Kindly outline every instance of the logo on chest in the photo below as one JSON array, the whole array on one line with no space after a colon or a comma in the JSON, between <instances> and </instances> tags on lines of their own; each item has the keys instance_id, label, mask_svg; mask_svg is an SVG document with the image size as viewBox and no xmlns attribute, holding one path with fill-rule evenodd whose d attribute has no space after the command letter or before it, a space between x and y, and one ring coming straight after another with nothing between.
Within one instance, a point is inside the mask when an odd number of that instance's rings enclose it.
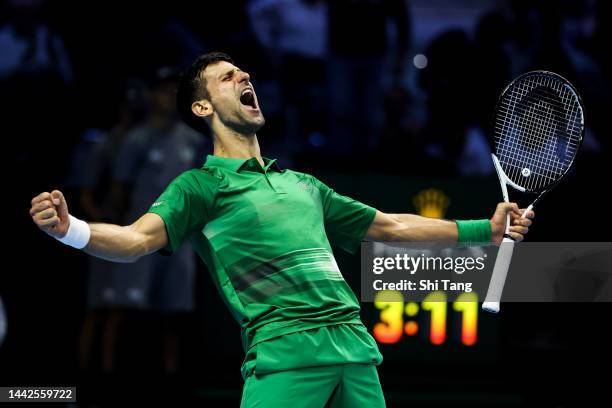
<instances>
[{"instance_id":1,"label":"logo on chest","mask_svg":"<svg viewBox=\"0 0 612 408\"><path fill-rule=\"evenodd\" d=\"M305 191L310 192L314 189L314 186L310 183L306 181L299 181L297 184L298 187Z\"/></svg>"}]
</instances>

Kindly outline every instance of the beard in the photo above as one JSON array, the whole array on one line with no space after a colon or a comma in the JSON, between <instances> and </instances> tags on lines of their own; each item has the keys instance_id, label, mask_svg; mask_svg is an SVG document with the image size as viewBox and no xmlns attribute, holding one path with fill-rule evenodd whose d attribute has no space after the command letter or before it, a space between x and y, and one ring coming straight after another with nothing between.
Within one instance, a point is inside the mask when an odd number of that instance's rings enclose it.
<instances>
[{"instance_id":1,"label":"beard","mask_svg":"<svg viewBox=\"0 0 612 408\"><path fill-rule=\"evenodd\" d=\"M252 120L248 121L237 121L239 122L228 126L237 132L245 135L254 134L260 130L266 122L262 114L256 121Z\"/></svg>"},{"instance_id":2,"label":"beard","mask_svg":"<svg viewBox=\"0 0 612 408\"><path fill-rule=\"evenodd\" d=\"M256 117L248 117L244 113L240 112L238 114L227 117L219 116L220 121L227 127L242 135L249 135L254 134L262 128L265 123L265 118L261 113Z\"/></svg>"}]
</instances>

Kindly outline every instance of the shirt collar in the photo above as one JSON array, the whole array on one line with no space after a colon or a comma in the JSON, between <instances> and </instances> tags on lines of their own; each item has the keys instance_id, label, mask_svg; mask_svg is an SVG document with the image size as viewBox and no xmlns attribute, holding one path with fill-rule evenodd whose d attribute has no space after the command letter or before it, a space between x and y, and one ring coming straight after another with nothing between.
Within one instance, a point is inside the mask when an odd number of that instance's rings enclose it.
<instances>
[{"instance_id":1,"label":"shirt collar","mask_svg":"<svg viewBox=\"0 0 612 408\"><path fill-rule=\"evenodd\" d=\"M246 166L248 161L250 163L256 164L256 158L243 159L245 158L231 158L221 157L212 155L208 155L203 167L219 167L224 168L230 170L234 172L238 172ZM270 169L274 170L278 172L283 172L280 168L277 163L277 159L270 159L263 156L263 160L265 164L264 169L266 172Z\"/></svg>"}]
</instances>

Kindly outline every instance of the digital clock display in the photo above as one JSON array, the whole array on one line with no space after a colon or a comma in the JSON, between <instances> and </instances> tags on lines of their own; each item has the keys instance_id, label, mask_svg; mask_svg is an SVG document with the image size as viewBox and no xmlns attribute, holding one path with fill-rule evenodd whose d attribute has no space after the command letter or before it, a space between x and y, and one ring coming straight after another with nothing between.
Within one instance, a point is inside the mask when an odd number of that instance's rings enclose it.
<instances>
[{"instance_id":1,"label":"digital clock display","mask_svg":"<svg viewBox=\"0 0 612 408\"><path fill-rule=\"evenodd\" d=\"M426 312L429 320L427 338L432 345L443 345L447 340L448 323L448 313L456 313L461 321L460 330L460 341L463 346L474 346L478 339L478 317L479 307L477 294L473 292L461 294L457 300L449 304L445 293L440 291L432 292L421 303L411 302L405 302L401 293L396 291L387 292L379 292L377 298L384 298L385 300L375 300L374 305L379 312L379 321L374 324L372 331L375 339L381 344L391 344L398 343L405 336L416 336L422 329L414 318L421 313Z\"/></svg>"}]
</instances>

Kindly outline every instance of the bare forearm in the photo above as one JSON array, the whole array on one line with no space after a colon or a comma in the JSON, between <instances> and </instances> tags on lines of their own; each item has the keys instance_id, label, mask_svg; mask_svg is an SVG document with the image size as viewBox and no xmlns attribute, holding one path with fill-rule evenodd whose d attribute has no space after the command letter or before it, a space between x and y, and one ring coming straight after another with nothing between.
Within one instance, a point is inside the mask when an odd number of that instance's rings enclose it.
<instances>
[{"instance_id":1,"label":"bare forearm","mask_svg":"<svg viewBox=\"0 0 612 408\"><path fill-rule=\"evenodd\" d=\"M93 256L110 261L127 263L132 262L149 253L153 252L153 248L148 248L146 236L134 230L132 226L120 226L111 224L95 223L90 223L91 235L89 242L83 251Z\"/></svg>"},{"instance_id":2,"label":"bare forearm","mask_svg":"<svg viewBox=\"0 0 612 408\"><path fill-rule=\"evenodd\" d=\"M55 189L52 193L44 192L32 199L30 213L35 224L44 232L68 245L78 248L91 255L107 260L117 262L133 262L143 256L156 251L166 246L168 242L168 238L164 221L158 214L146 213L129 226L122 226L100 223L92 223L88 224L70 215L66 201L62 193Z\"/></svg>"},{"instance_id":3,"label":"bare forearm","mask_svg":"<svg viewBox=\"0 0 612 408\"><path fill-rule=\"evenodd\" d=\"M532 211L525 214L515 203L499 203L491 219L451 221L424 217L412 214L388 214L377 210L373 221L368 229L365 239L373 241L396 242L449 242L454 243L459 241L463 243L500 243L506 230L506 221L509 214L511 223L508 229L508 233L515 241L521 241L528 230L534 215Z\"/></svg>"},{"instance_id":4,"label":"bare forearm","mask_svg":"<svg viewBox=\"0 0 612 408\"><path fill-rule=\"evenodd\" d=\"M389 241L396 241L407 242L416 241L457 242L458 234L456 223L452 221L424 217L412 214L390 214L390 217L395 221L390 228Z\"/></svg>"}]
</instances>

